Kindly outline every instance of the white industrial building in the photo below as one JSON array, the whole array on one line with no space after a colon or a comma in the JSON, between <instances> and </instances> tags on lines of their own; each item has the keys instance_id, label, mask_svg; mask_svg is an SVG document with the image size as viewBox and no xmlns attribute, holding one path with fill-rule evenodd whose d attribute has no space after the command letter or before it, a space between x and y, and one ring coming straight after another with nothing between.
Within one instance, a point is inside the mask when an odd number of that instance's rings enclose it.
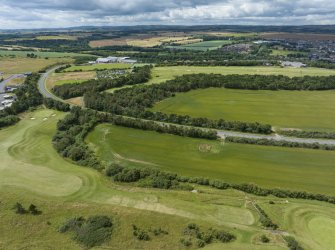
<instances>
[{"instance_id":1,"label":"white industrial building","mask_svg":"<svg viewBox=\"0 0 335 250\"><path fill-rule=\"evenodd\" d=\"M89 62L92 63L100 64L109 63L127 63L132 64L137 62L137 60L133 60L128 57L118 57L108 56L110 57L103 58L99 58L94 62Z\"/></svg>"}]
</instances>

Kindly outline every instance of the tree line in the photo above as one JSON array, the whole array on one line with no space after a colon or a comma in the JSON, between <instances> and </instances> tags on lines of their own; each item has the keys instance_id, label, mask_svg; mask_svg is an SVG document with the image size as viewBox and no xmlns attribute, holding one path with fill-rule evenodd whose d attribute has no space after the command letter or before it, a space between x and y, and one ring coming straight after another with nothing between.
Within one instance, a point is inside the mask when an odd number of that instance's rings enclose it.
<instances>
[{"instance_id":1,"label":"tree line","mask_svg":"<svg viewBox=\"0 0 335 250\"><path fill-rule=\"evenodd\" d=\"M335 151L335 145L334 145L315 143L292 142L288 141L282 140L267 139L263 138L261 139L253 138L239 137L229 136L225 138L225 141L234 143L251 144L255 145L276 146L283 147L300 148L315 149L324 150Z\"/></svg>"},{"instance_id":2,"label":"tree line","mask_svg":"<svg viewBox=\"0 0 335 250\"><path fill-rule=\"evenodd\" d=\"M329 132L313 131L309 131L291 130L281 130L277 132L279 133L279 134L292 137L307 138L312 138L329 139L335 139L335 132Z\"/></svg>"}]
</instances>

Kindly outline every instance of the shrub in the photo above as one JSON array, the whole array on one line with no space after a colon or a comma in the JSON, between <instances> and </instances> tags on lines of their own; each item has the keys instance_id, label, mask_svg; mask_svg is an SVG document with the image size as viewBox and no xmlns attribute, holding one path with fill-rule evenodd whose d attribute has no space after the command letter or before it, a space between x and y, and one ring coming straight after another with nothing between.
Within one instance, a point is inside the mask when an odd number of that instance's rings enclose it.
<instances>
[{"instance_id":1,"label":"shrub","mask_svg":"<svg viewBox=\"0 0 335 250\"><path fill-rule=\"evenodd\" d=\"M106 216L95 216L89 217L86 221L83 217L75 218L71 219L66 222L60 227L59 232L64 233L68 231L72 231L75 233L74 238L77 242L89 248L100 245L109 239L112 233L112 228L113 224L111 219Z\"/></svg>"},{"instance_id":2,"label":"shrub","mask_svg":"<svg viewBox=\"0 0 335 250\"><path fill-rule=\"evenodd\" d=\"M17 202L14 206L13 208L17 214L26 214L27 212L27 211L23 206L21 203Z\"/></svg>"},{"instance_id":3,"label":"shrub","mask_svg":"<svg viewBox=\"0 0 335 250\"><path fill-rule=\"evenodd\" d=\"M192 245L192 241L189 239L182 238L180 241L184 246L188 247Z\"/></svg>"},{"instance_id":4,"label":"shrub","mask_svg":"<svg viewBox=\"0 0 335 250\"><path fill-rule=\"evenodd\" d=\"M133 225L133 235L136 236L137 239L143 241L149 241L150 239L150 237L147 231L143 230L139 228L135 225Z\"/></svg>"},{"instance_id":5,"label":"shrub","mask_svg":"<svg viewBox=\"0 0 335 250\"><path fill-rule=\"evenodd\" d=\"M260 242L266 243L270 242L270 240L266 235L262 235L260 239L262 241Z\"/></svg>"}]
</instances>

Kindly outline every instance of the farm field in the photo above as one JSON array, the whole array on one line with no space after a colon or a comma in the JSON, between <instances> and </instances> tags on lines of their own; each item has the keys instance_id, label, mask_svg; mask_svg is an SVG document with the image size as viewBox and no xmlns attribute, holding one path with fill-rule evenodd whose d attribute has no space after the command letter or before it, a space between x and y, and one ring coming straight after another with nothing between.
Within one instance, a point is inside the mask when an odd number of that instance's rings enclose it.
<instances>
[{"instance_id":1,"label":"farm field","mask_svg":"<svg viewBox=\"0 0 335 250\"><path fill-rule=\"evenodd\" d=\"M226 40L215 40L213 41L206 41L184 45L178 46L167 46L168 48L181 49L200 50L202 51L211 50L217 49L223 46L223 45L227 45L232 43L232 41Z\"/></svg>"},{"instance_id":2,"label":"farm field","mask_svg":"<svg viewBox=\"0 0 335 250\"><path fill-rule=\"evenodd\" d=\"M295 54L300 53L295 51L283 50L273 49L271 53L271 55L276 56L286 56L290 54Z\"/></svg>"},{"instance_id":3,"label":"farm field","mask_svg":"<svg viewBox=\"0 0 335 250\"><path fill-rule=\"evenodd\" d=\"M291 234L308 250L316 250L331 249L333 245L332 236L332 224L335 220L333 205L325 203L290 199L289 201L272 197L259 197L232 190L216 190L204 187L195 187L202 192L195 194L184 191L166 191L154 189L144 189L133 186L117 185L93 169L77 166L59 156L52 147L51 141L58 119L64 117L63 113L45 109L41 109L34 112L25 114L22 121L12 127L0 130L0 156L4 164L0 164L0 215L2 219L0 226L0 248L15 249L19 248L34 249L54 249L54 245L59 249L83 249L71 239L72 235L59 233L58 228L67 219L76 216L90 216L100 214L112 216L114 224L112 238L100 248L133 249L184 249L180 244L182 230L189 222L194 222L206 229L212 227L227 230L235 234L238 238L231 244L211 244L204 249L231 249L280 250L286 249L285 244L280 235L260 228L259 216L252 206L251 201L256 202L266 210L272 218L286 233ZM164 236L154 237L148 242L136 240L132 234L132 223L145 229L161 227L170 233ZM33 202L42 212L41 216L16 215L12 208L17 201L26 206ZM262 234L266 234L272 241L267 244L262 244L259 239ZM321 230L319 225L313 226L327 217L327 225ZM275 205L269 205L270 200L274 201Z\"/></svg>"},{"instance_id":4,"label":"farm field","mask_svg":"<svg viewBox=\"0 0 335 250\"><path fill-rule=\"evenodd\" d=\"M230 67L222 66L212 66L208 67L196 66L169 66L165 67L154 67L152 71L152 78L149 82L149 84L154 83L159 83L167 81L179 76L187 74L197 74L201 73L210 74L222 74L226 75L231 74L250 74L273 75L286 75L290 77L294 77L295 76L300 77L305 75L316 76L322 76L335 75L335 70L324 69L318 68L292 68L270 67L263 67L259 66L253 67L231 66Z\"/></svg>"},{"instance_id":5,"label":"farm field","mask_svg":"<svg viewBox=\"0 0 335 250\"><path fill-rule=\"evenodd\" d=\"M132 64L118 63L112 63L110 64L99 64L91 65L75 66L71 66L71 67L64 70L65 72L82 71L91 71L109 69L128 69L132 67Z\"/></svg>"},{"instance_id":6,"label":"farm field","mask_svg":"<svg viewBox=\"0 0 335 250\"><path fill-rule=\"evenodd\" d=\"M1 56L6 57L14 57L12 56L19 57L27 57L27 54L32 53L35 55L39 56L37 57L47 58L45 57L52 58L62 58L66 57L71 58L77 56L91 56L87 54L76 53L58 52L50 52L42 51L44 52L38 51L20 51L4 50L0 50L0 59L1 57Z\"/></svg>"},{"instance_id":7,"label":"farm field","mask_svg":"<svg viewBox=\"0 0 335 250\"><path fill-rule=\"evenodd\" d=\"M77 40L77 37L76 36L64 35L47 35L43 36L36 36L36 39L39 40Z\"/></svg>"},{"instance_id":8,"label":"farm field","mask_svg":"<svg viewBox=\"0 0 335 250\"><path fill-rule=\"evenodd\" d=\"M57 85L61 85L69 83L74 83L83 82L87 80L96 78L96 72L94 71L89 71L85 72L78 72L58 73L53 73L48 77L46 85L49 90L53 88L53 87Z\"/></svg>"},{"instance_id":9,"label":"farm field","mask_svg":"<svg viewBox=\"0 0 335 250\"><path fill-rule=\"evenodd\" d=\"M239 90L220 88L207 88L209 89L195 90L185 93L177 93L175 97L164 100L156 104L152 110L167 113L172 113L185 115L189 115L193 117L207 117L213 119L223 119L233 121L237 121L260 122L283 128L294 128L306 130L321 131L335 131L335 109L332 103L335 98L335 91L272 91L262 90L258 91L250 90Z\"/></svg>"},{"instance_id":10,"label":"farm field","mask_svg":"<svg viewBox=\"0 0 335 250\"><path fill-rule=\"evenodd\" d=\"M21 73L30 72L35 72L40 70L48 66L58 63L71 63L73 59L67 58L52 58L48 59L34 58L1 58L0 56L0 65L1 71L8 75L9 74Z\"/></svg>"},{"instance_id":11,"label":"farm field","mask_svg":"<svg viewBox=\"0 0 335 250\"><path fill-rule=\"evenodd\" d=\"M138 165L155 167L187 176L208 177L212 179L221 179L231 183L254 183L266 188L280 188L294 190L302 190L315 193L334 194L335 188L334 180L335 176L335 168L333 163L335 159L335 152L263 146L232 144L225 144L219 141L213 141L181 137L177 136L114 126L109 124L99 125L87 138L87 141L96 151L102 160L107 161L117 160L126 165Z\"/></svg>"},{"instance_id":12,"label":"farm field","mask_svg":"<svg viewBox=\"0 0 335 250\"><path fill-rule=\"evenodd\" d=\"M128 37L111 39L96 40L90 41L89 45L93 48L109 46L119 46L126 45L138 47L152 47L161 45L165 42L181 42L185 41L190 37L186 36L166 36L163 34L160 36L145 36L141 37L141 35L137 36Z\"/></svg>"}]
</instances>

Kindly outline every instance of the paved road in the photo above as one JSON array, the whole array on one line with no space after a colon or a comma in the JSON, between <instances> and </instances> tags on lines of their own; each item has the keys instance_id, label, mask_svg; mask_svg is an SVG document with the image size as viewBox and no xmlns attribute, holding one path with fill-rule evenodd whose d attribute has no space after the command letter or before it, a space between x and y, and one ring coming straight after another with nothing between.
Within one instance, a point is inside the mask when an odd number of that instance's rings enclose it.
<instances>
[{"instance_id":1,"label":"paved road","mask_svg":"<svg viewBox=\"0 0 335 250\"><path fill-rule=\"evenodd\" d=\"M301 143L306 143L310 144L317 143L325 145L335 145L335 140L327 139L318 139L304 138L300 138L284 136L276 134L268 135L252 134L235 132L231 131L218 131L218 135L220 138L224 138L228 136L234 137L238 137L256 139L264 139L280 141L296 142Z\"/></svg>"},{"instance_id":2,"label":"paved road","mask_svg":"<svg viewBox=\"0 0 335 250\"><path fill-rule=\"evenodd\" d=\"M26 76L23 74L14 74L12 75L8 78L4 80L1 82L0 83L0 93L4 93L5 91L5 85L11 81L12 80L18 78L22 78Z\"/></svg>"},{"instance_id":3,"label":"paved road","mask_svg":"<svg viewBox=\"0 0 335 250\"><path fill-rule=\"evenodd\" d=\"M231 131L218 131L218 136L223 139L228 136L239 137L257 139L264 139L282 141L294 142L303 143L309 143L307 144L317 143L325 145L335 145L335 140L316 139L302 138L291 137L283 136L277 134L273 135L269 135L253 134L243 133ZM62 66L58 66L56 67L51 69L42 75L38 83L38 86L41 93L44 97L51 98L55 100L61 101L65 101L56 96L46 89L46 80L49 74L53 73L57 68L61 67Z\"/></svg>"},{"instance_id":4,"label":"paved road","mask_svg":"<svg viewBox=\"0 0 335 250\"><path fill-rule=\"evenodd\" d=\"M62 99L56 96L47 89L46 85L46 81L49 75L54 72L57 68L61 67L62 66L58 66L53 68L52 68L48 70L44 73L41 76L38 82L38 87L40 92L43 96L47 98L51 98L58 101L63 101Z\"/></svg>"}]
</instances>

